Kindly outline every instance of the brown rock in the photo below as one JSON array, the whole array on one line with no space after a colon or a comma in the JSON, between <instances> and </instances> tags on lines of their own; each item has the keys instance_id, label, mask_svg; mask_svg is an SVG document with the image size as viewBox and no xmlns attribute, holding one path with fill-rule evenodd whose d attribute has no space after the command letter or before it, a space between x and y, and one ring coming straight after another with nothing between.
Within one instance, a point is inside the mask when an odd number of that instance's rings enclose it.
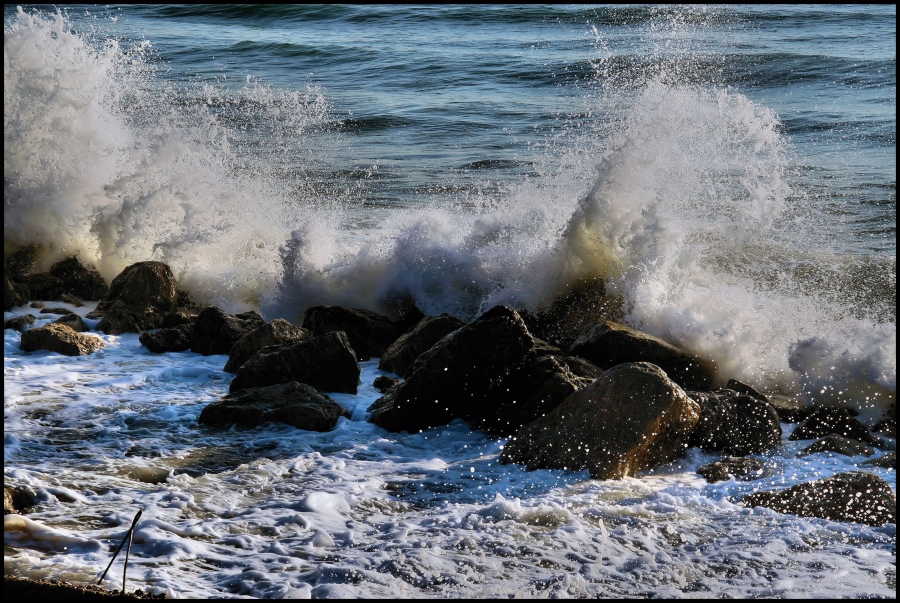
<instances>
[{"instance_id":1,"label":"brown rock","mask_svg":"<svg viewBox=\"0 0 900 603\"><path fill-rule=\"evenodd\" d=\"M313 336L305 329L293 325L284 319L277 318L243 335L231 348L229 358L224 368L226 372L236 373L239 368L257 352L265 347L289 344L309 339Z\"/></svg>"},{"instance_id":2,"label":"brown rock","mask_svg":"<svg viewBox=\"0 0 900 603\"><path fill-rule=\"evenodd\" d=\"M74 313L70 313L62 316L50 324L60 324L67 325L75 331L81 333L91 330L80 316Z\"/></svg>"},{"instance_id":3,"label":"brown rock","mask_svg":"<svg viewBox=\"0 0 900 603\"><path fill-rule=\"evenodd\" d=\"M86 355L96 351L105 345L99 337L79 334L67 325L53 323L46 326L25 331L22 335L20 347L23 351L30 352L40 350L48 350L70 356Z\"/></svg>"},{"instance_id":4,"label":"brown rock","mask_svg":"<svg viewBox=\"0 0 900 603\"><path fill-rule=\"evenodd\" d=\"M181 352L190 349L191 339L191 333L194 327L190 322L176 327L164 328L154 332L145 332L140 335L139 339L140 343L146 347L152 352L158 354L172 352Z\"/></svg>"},{"instance_id":5,"label":"brown rock","mask_svg":"<svg viewBox=\"0 0 900 603\"><path fill-rule=\"evenodd\" d=\"M860 455L868 457L874 455L876 451L857 440L848 438L835 434L831 434L804 448L799 454L801 456L823 452L833 452L851 457Z\"/></svg>"},{"instance_id":6,"label":"brown rock","mask_svg":"<svg viewBox=\"0 0 900 603\"><path fill-rule=\"evenodd\" d=\"M237 314L229 314L214 306L210 306L201 311L194 322L190 337L191 341L191 351L204 355L229 354L232 348L239 339L264 324L262 317L256 311L250 311Z\"/></svg>"},{"instance_id":7,"label":"brown rock","mask_svg":"<svg viewBox=\"0 0 900 603\"><path fill-rule=\"evenodd\" d=\"M728 389L721 389L714 392L686 392L700 405L700 419L690 438L690 444L707 452L718 452L738 456L763 453L778 448L782 439L782 430L777 412L766 401Z\"/></svg>"},{"instance_id":8,"label":"brown rock","mask_svg":"<svg viewBox=\"0 0 900 603\"><path fill-rule=\"evenodd\" d=\"M160 328L164 317L175 311L177 295L175 279L169 267L161 262L147 261L133 264L124 269L112 282L107 293L99 303L95 311L88 314L88 318L103 317L97 326L97 330L110 334L135 333Z\"/></svg>"},{"instance_id":9,"label":"brown rock","mask_svg":"<svg viewBox=\"0 0 900 603\"><path fill-rule=\"evenodd\" d=\"M732 478L743 481L751 481L763 477L764 471L764 466L763 462L757 459L748 457L731 457L724 460L712 463L699 468L697 472L711 483L728 480Z\"/></svg>"},{"instance_id":10,"label":"brown rock","mask_svg":"<svg viewBox=\"0 0 900 603\"><path fill-rule=\"evenodd\" d=\"M5 322L4 329L13 329L23 333L31 325L35 324L35 316L31 314L28 314L13 318Z\"/></svg>"},{"instance_id":11,"label":"brown rock","mask_svg":"<svg viewBox=\"0 0 900 603\"><path fill-rule=\"evenodd\" d=\"M56 263L51 266L49 273L61 280L65 291L84 300L95 301L101 300L107 294L109 287L96 269L87 267L82 264L76 255Z\"/></svg>"},{"instance_id":12,"label":"brown rock","mask_svg":"<svg viewBox=\"0 0 900 603\"><path fill-rule=\"evenodd\" d=\"M429 349L445 336L465 326L464 322L455 317L448 314L441 314L440 316L426 317L420 320L413 329L396 339L380 356L379 369L405 377L413 362L423 353Z\"/></svg>"},{"instance_id":13,"label":"brown rock","mask_svg":"<svg viewBox=\"0 0 900 603\"><path fill-rule=\"evenodd\" d=\"M64 284L62 280L47 273L40 273L25 276L21 278L21 282L27 287L33 299L46 300L57 300L64 293L65 289Z\"/></svg>"},{"instance_id":14,"label":"brown rock","mask_svg":"<svg viewBox=\"0 0 900 603\"><path fill-rule=\"evenodd\" d=\"M36 497L33 491L25 487L11 486L4 485L4 515L11 514L24 514L28 508L33 507L36 503Z\"/></svg>"},{"instance_id":15,"label":"brown rock","mask_svg":"<svg viewBox=\"0 0 900 603\"><path fill-rule=\"evenodd\" d=\"M12 282L9 278L5 278L4 311L8 311L15 307L21 306L27 304L30 293L25 285L18 285Z\"/></svg>"}]
</instances>

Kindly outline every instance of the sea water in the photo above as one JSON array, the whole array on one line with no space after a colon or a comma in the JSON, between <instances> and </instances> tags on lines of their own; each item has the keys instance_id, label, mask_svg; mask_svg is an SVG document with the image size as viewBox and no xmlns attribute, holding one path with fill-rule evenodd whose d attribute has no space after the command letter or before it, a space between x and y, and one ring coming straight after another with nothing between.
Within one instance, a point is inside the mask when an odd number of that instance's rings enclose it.
<instances>
[{"instance_id":1,"label":"sea water","mask_svg":"<svg viewBox=\"0 0 900 603\"><path fill-rule=\"evenodd\" d=\"M35 242L44 250L39 268L76 253L110 280L133 261L158 260L201 302L300 322L309 304L342 304L389 313L393 299L412 299L427 315L448 312L467 320L499 303L535 311L584 279L598 277L623 301L624 321L714 361L721 375L813 404L853 406L870 425L896 400L896 7L706 7L114 6L4 9L4 239L7 250ZM364 361L358 395L332 394L353 415L325 434L278 425L228 430L197 425L200 410L229 390L224 356L149 353L134 335L104 336L105 348L85 358L19 350L19 332L4 331L4 483L32 488L39 506L5 528L5 572L95 583L139 508L143 511L131 551L127 585L183 597L894 597L896 585L895 524L877 527L800 518L736 505L738 498L859 468L865 457L797 454L808 442L784 441L758 481L706 483L695 470L721 457L690 450L686 458L633 478L597 482L583 472L535 470L497 463L505 442L458 422L419 433L390 433L366 421L378 360ZM103 583L121 587L120 558ZM864 466L896 487L895 471ZM23 306L4 318L38 311Z\"/></svg>"}]
</instances>

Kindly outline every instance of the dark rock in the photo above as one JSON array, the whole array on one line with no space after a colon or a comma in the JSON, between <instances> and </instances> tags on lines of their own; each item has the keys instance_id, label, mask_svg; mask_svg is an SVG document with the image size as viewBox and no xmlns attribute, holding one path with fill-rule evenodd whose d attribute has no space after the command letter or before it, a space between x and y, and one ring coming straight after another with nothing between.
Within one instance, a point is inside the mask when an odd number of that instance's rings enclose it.
<instances>
[{"instance_id":1,"label":"dark rock","mask_svg":"<svg viewBox=\"0 0 900 603\"><path fill-rule=\"evenodd\" d=\"M533 337L534 343L531 353L536 356L564 356L567 354L561 348L537 337Z\"/></svg>"},{"instance_id":2,"label":"dark rock","mask_svg":"<svg viewBox=\"0 0 900 603\"><path fill-rule=\"evenodd\" d=\"M407 376L407 372L413 363L421 354L429 349L445 336L465 326L464 322L457 318L448 314L441 314L440 316L426 317L420 320L413 329L402 335L388 347L381 355L378 368L384 371L391 372L403 377Z\"/></svg>"},{"instance_id":3,"label":"dark rock","mask_svg":"<svg viewBox=\"0 0 900 603\"><path fill-rule=\"evenodd\" d=\"M139 339L140 343L146 347L152 352L158 354L172 352L181 352L190 349L191 335L194 326L190 323L186 323L175 327L160 329L154 332L145 332L140 335Z\"/></svg>"},{"instance_id":4,"label":"dark rock","mask_svg":"<svg viewBox=\"0 0 900 603\"><path fill-rule=\"evenodd\" d=\"M74 313L70 313L62 316L50 324L60 324L67 325L75 331L81 333L91 330L80 316Z\"/></svg>"},{"instance_id":5,"label":"dark rock","mask_svg":"<svg viewBox=\"0 0 900 603\"><path fill-rule=\"evenodd\" d=\"M14 281L20 279L30 272L36 264L40 254L40 247L36 245L27 245L12 253L4 255L4 274L6 278Z\"/></svg>"},{"instance_id":6,"label":"dark rock","mask_svg":"<svg viewBox=\"0 0 900 603\"><path fill-rule=\"evenodd\" d=\"M100 338L90 335L85 335L75 332L71 327L60 324L51 324L45 326L25 331L22 335L20 347L23 351L28 352L40 350L48 350L70 356L86 355L94 352L103 347L104 343Z\"/></svg>"},{"instance_id":7,"label":"dark rock","mask_svg":"<svg viewBox=\"0 0 900 603\"><path fill-rule=\"evenodd\" d=\"M548 468L575 470L589 469L593 479L619 479L660 465L683 455L690 435L700 416L699 406L657 366L642 362L618 365L583 389L573 394L544 417L525 426L508 442L501 455L501 463L524 463L529 470Z\"/></svg>"},{"instance_id":8,"label":"dark rock","mask_svg":"<svg viewBox=\"0 0 900 603\"><path fill-rule=\"evenodd\" d=\"M457 418L476 422L496 414L497 402L493 395L503 380L523 363L533 344L532 338L519 315L513 310L504 306L496 306L471 323L444 337L428 350L420 355L408 370L408 379L375 401L369 409L369 421L391 431L416 431L448 423Z\"/></svg>"},{"instance_id":9,"label":"dark rock","mask_svg":"<svg viewBox=\"0 0 900 603\"><path fill-rule=\"evenodd\" d=\"M875 454L875 450L869 447L857 440L848 438L835 434L830 434L803 449L799 454L801 456L823 452L834 452L851 457L860 455L867 456L871 456Z\"/></svg>"},{"instance_id":10,"label":"dark rock","mask_svg":"<svg viewBox=\"0 0 900 603\"><path fill-rule=\"evenodd\" d=\"M383 375L375 378L373 382L373 386L378 390L383 393L392 387L400 383L400 379L393 378L388 376Z\"/></svg>"},{"instance_id":11,"label":"dark rock","mask_svg":"<svg viewBox=\"0 0 900 603\"><path fill-rule=\"evenodd\" d=\"M30 292L32 298L42 300L57 300L64 293L65 289L64 284L62 280L47 273L39 273L25 276L21 278L21 282L26 286Z\"/></svg>"},{"instance_id":12,"label":"dark rock","mask_svg":"<svg viewBox=\"0 0 900 603\"><path fill-rule=\"evenodd\" d=\"M83 265L77 257L71 257L51 265L49 273L61 280L66 291L84 300L95 301L102 300L110 288L97 270Z\"/></svg>"},{"instance_id":13,"label":"dark rock","mask_svg":"<svg viewBox=\"0 0 900 603\"><path fill-rule=\"evenodd\" d=\"M292 344L263 348L241 366L230 386L230 392L252 387L261 387L293 381L305 383L322 391L356 394L359 382L360 368L355 354L343 332L332 332Z\"/></svg>"},{"instance_id":14,"label":"dark rock","mask_svg":"<svg viewBox=\"0 0 900 603\"><path fill-rule=\"evenodd\" d=\"M293 325L284 319L276 318L270 322L260 326L241 337L231 348L229 358L223 371L234 373L253 355L264 347L294 343L308 339L312 337L308 330Z\"/></svg>"},{"instance_id":15,"label":"dark rock","mask_svg":"<svg viewBox=\"0 0 900 603\"><path fill-rule=\"evenodd\" d=\"M189 312L191 311L178 310L164 317L162 324L162 328L172 328L187 324L193 324L197 318L197 313Z\"/></svg>"},{"instance_id":16,"label":"dark rock","mask_svg":"<svg viewBox=\"0 0 900 603\"><path fill-rule=\"evenodd\" d=\"M73 305L76 307L83 307L84 304L82 302L78 297L69 293L63 293L60 297L60 301Z\"/></svg>"},{"instance_id":17,"label":"dark rock","mask_svg":"<svg viewBox=\"0 0 900 603\"><path fill-rule=\"evenodd\" d=\"M764 470L764 466L763 462L757 459L748 457L731 457L720 461L712 463L699 468L697 472L711 483L722 481L726 481L732 478L743 481L751 481L763 477Z\"/></svg>"},{"instance_id":18,"label":"dark rock","mask_svg":"<svg viewBox=\"0 0 900 603\"><path fill-rule=\"evenodd\" d=\"M892 469L896 470L896 452L892 451L880 457L862 462L861 465L866 466L876 466L888 469Z\"/></svg>"},{"instance_id":19,"label":"dark rock","mask_svg":"<svg viewBox=\"0 0 900 603\"><path fill-rule=\"evenodd\" d=\"M564 365L576 376L593 380L602 377L606 372L592 363L582 358L575 356L564 356L555 357L557 361Z\"/></svg>"},{"instance_id":20,"label":"dark rock","mask_svg":"<svg viewBox=\"0 0 900 603\"><path fill-rule=\"evenodd\" d=\"M779 394L768 393L766 397L770 404L776 411L781 422L792 423L799 423L806 419L815 409L806 405L802 400L796 397Z\"/></svg>"},{"instance_id":21,"label":"dark rock","mask_svg":"<svg viewBox=\"0 0 900 603\"><path fill-rule=\"evenodd\" d=\"M320 393L311 386L293 381L287 383L263 387L246 388L228 395L204 408L197 420L201 423L212 425L229 425L236 424L246 427L253 427L269 422L285 423L301 429L316 431L328 431L334 428L340 416L350 418L350 412L328 396Z\"/></svg>"},{"instance_id":22,"label":"dark rock","mask_svg":"<svg viewBox=\"0 0 900 603\"><path fill-rule=\"evenodd\" d=\"M781 444L782 430L777 412L765 401L727 389L721 389L715 392L705 392L687 391L688 395L700 405L700 418L690 438L690 444L707 452L716 452L738 456L763 453L776 448Z\"/></svg>"},{"instance_id":23,"label":"dark rock","mask_svg":"<svg viewBox=\"0 0 900 603\"><path fill-rule=\"evenodd\" d=\"M4 515L11 514L23 514L28 509L32 507L36 504L36 497L34 492L25 487L4 486Z\"/></svg>"},{"instance_id":24,"label":"dark rock","mask_svg":"<svg viewBox=\"0 0 900 603\"><path fill-rule=\"evenodd\" d=\"M177 308L182 309L187 313L192 314L198 314L205 306L197 301L187 290L177 290L177 299L176 304Z\"/></svg>"},{"instance_id":25,"label":"dark rock","mask_svg":"<svg viewBox=\"0 0 900 603\"><path fill-rule=\"evenodd\" d=\"M34 301L29 304L29 307L37 309L41 309L45 307L45 304L39 301Z\"/></svg>"},{"instance_id":26,"label":"dark rock","mask_svg":"<svg viewBox=\"0 0 900 603\"><path fill-rule=\"evenodd\" d=\"M43 307L40 312L42 314L68 315L75 314L71 309L63 307Z\"/></svg>"},{"instance_id":27,"label":"dark rock","mask_svg":"<svg viewBox=\"0 0 900 603\"><path fill-rule=\"evenodd\" d=\"M31 325L35 323L35 316L31 314L28 314L13 318L5 322L4 329L13 329L23 333Z\"/></svg>"},{"instance_id":28,"label":"dark rock","mask_svg":"<svg viewBox=\"0 0 900 603\"><path fill-rule=\"evenodd\" d=\"M410 296L396 296L383 300L383 304L388 315L397 329L398 334L403 334L415 327L418 322L425 318L425 314L416 306L414 299Z\"/></svg>"},{"instance_id":29,"label":"dark rock","mask_svg":"<svg viewBox=\"0 0 900 603\"><path fill-rule=\"evenodd\" d=\"M210 306L201 311L193 325L191 333L191 351L204 355L229 354L232 348L240 338L265 324L263 319L255 310L233 315L229 314L214 306Z\"/></svg>"},{"instance_id":30,"label":"dark rock","mask_svg":"<svg viewBox=\"0 0 900 603\"><path fill-rule=\"evenodd\" d=\"M588 360L602 369L606 369L622 363L647 362L657 365L674 381L682 387L706 390L712 386L714 379L714 372L711 364L684 350L657 338L620 324L608 320L593 325L585 329L570 348L570 353Z\"/></svg>"},{"instance_id":31,"label":"dark rock","mask_svg":"<svg viewBox=\"0 0 900 603\"><path fill-rule=\"evenodd\" d=\"M23 285L19 287L8 278L5 279L4 311L8 311L15 307L21 306L26 304L28 300L29 294L24 294L28 289Z\"/></svg>"},{"instance_id":32,"label":"dark rock","mask_svg":"<svg viewBox=\"0 0 900 603\"><path fill-rule=\"evenodd\" d=\"M879 445L879 441L869 433L868 428L858 420L854 418L848 409L837 407L822 407L816 409L801 423L795 429L789 437L792 441L796 440L815 439L828 435L832 433L873 445Z\"/></svg>"},{"instance_id":33,"label":"dark rock","mask_svg":"<svg viewBox=\"0 0 900 603\"><path fill-rule=\"evenodd\" d=\"M879 433L887 437L896 438L896 422L895 403L892 403L882 417L880 421L873 426L872 431Z\"/></svg>"},{"instance_id":34,"label":"dark rock","mask_svg":"<svg viewBox=\"0 0 900 603\"><path fill-rule=\"evenodd\" d=\"M834 521L855 522L877 526L896 522L896 497L890 485L884 480L874 474L854 471L838 474L833 477L797 485L782 491L754 493L741 499L740 504L747 507L767 507L779 512L805 517L815 517Z\"/></svg>"},{"instance_id":35,"label":"dark rock","mask_svg":"<svg viewBox=\"0 0 900 603\"><path fill-rule=\"evenodd\" d=\"M123 595L121 589L111 590L100 586L87 584L72 584L57 580L38 580L8 575L4 575L3 584L3 592L12 600L20 601L61 600L85 603L92 601L111 601L114 597L118 600L134 600L165 599L166 593L155 595L147 591L134 590Z\"/></svg>"},{"instance_id":36,"label":"dark rock","mask_svg":"<svg viewBox=\"0 0 900 603\"><path fill-rule=\"evenodd\" d=\"M96 329L109 334L135 333L160 328L164 317L175 311L177 295L175 279L169 267L165 263L154 261L147 261L133 264L124 269L112 282L106 295L100 301L95 311L88 314L88 318L102 317Z\"/></svg>"},{"instance_id":37,"label":"dark rock","mask_svg":"<svg viewBox=\"0 0 900 603\"><path fill-rule=\"evenodd\" d=\"M734 391L740 394L745 394L762 401L769 402L768 398L751 386L749 385L734 379L730 379L726 384L726 389Z\"/></svg>"},{"instance_id":38,"label":"dark rock","mask_svg":"<svg viewBox=\"0 0 900 603\"><path fill-rule=\"evenodd\" d=\"M304 315L302 327L308 330L314 337L336 331L343 331L360 361L380 356L401 334L389 318L367 310L335 306L316 305L307 309Z\"/></svg>"}]
</instances>

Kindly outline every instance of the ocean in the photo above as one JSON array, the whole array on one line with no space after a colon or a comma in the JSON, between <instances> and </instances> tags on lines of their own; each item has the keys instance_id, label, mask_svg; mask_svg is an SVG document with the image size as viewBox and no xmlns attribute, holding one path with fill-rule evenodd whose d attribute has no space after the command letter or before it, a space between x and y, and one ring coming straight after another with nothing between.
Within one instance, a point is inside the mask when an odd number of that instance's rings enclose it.
<instances>
[{"instance_id":1,"label":"ocean","mask_svg":"<svg viewBox=\"0 0 900 603\"><path fill-rule=\"evenodd\" d=\"M895 5L557 6L4 5L4 246L41 245L41 268L75 253L110 280L132 262L163 260L194 298L234 313L251 309L298 324L312 304L345 305L388 314L395 299L412 300L423 312L472 319L498 303L535 312L585 280L600 278L622 303L622 321L715 362L720 375L815 405L843 405L872 425L896 399L896 9ZM722 457L690 449L684 459L623 480L591 480L586 471L537 470L497 462L505 442L458 421L419 433L391 433L366 421L379 361L365 361L358 395L332 394L353 415L325 434L279 425L226 430L197 425L199 411L228 392L227 356L148 352L135 335L100 335L107 347L84 358L19 350L20 333L4 333L4 482L34 490L39 504L15 530L5 530L5 573L95 584L138 509L142 511L128 565L128 586L185 598L851 598L896 596L896 528L808 519L737 505L739 497L861 468L864 457L797 454L808 442L784 440L760 480L707 483L695 470ZM864 467L896 490L895 470ZM121 588L121 556L103 583ZM26 306L5 313L4 319L35 311ZM95 304L69 308L84 316Z\"/></svg>"}]
</instances>

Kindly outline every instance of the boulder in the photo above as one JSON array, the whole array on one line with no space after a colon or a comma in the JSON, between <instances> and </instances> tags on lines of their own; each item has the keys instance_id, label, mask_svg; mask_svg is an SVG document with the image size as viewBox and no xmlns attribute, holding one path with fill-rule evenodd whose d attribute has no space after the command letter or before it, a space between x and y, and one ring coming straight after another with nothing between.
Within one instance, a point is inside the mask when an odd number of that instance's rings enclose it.
<instances>
[{"instance_id":1,"label":"boulder","mask_svg":"<svg viewBox=\"0 0 900 603\"><path fill-rule=\"evenodd\" d=\"M32 301L29 305L29 307L36 309L42 309L46 306L43 302L37 301Z\"/></svg>"},{"instance_id":2,"label":"boulder","mask_svg":"<svg viewBox=\"0 0 900 603\"><path fill-rule=\"evenodd\" d=\"M234 373L253 355L264 347L294 343L311 338L311 334L305 329L293 325L284 319L278 318L258 327L242 336L231 348L229 358L223 371Z\"/></svg>"},{"instance_id":3,"label":"boulder","mask_svg":"<svg viewBox=\"0 0 900 603\"><path fill-rule=\"evenodd\" d=\"M13 329L23 333L31 325L35 324L35 316L31 314L26 314L6 321L4 325L4 329Z\"/></svg>"},{"instance_id":4,"label":"boulder","mask_svg":"<svg viewBox=\"0 0 900 603\"><path fill-rule=\"evenodd\" d=\"M165 263L154 261L146 261L133 264L124 269L111 283L106 295L101 299L94 311L88 314L88 318L102 317L96 329L109 334L135 333L160 328L164 317L175 311L177 295L175 279L169 267Z\"/></svg>"},{"instance_id":5,"label":"boulder","mask_svg":"<svg viewBox=\"0 0 900 603\"><path fill-rule=\"evenodd\" d=\"M40 312L42 314L70 315L75 313L71 309L63 307L43 307Z\"/></svg>"},{"instance_id":6,"label":"boulder","mask_svg":"<svg viewBox=\"0 0 900 603\"><path fill-rule=\"evenodd\" d=\"M12 253L4 255L4 273L5 277L13 281L19 280L30 272L39 259L40 251L40 246L32 244L24 246Z\"/></svg>"},{"instance_id":7,"label":"boulder","mask_svg":"<svg viewBox=\"0 0 900 603\"><path fill-rule=\"evenodd\" d=\"M25 305L28 301L30 294L26 286L13 283L9 278L5 278L4 311L8 311L15 307L21 306Z\"/></svg>"},{"instance_id":8,"label":"boulder","mask_svg":"<svg viewBox=\"0 0 900 603\"><path fill-rule=\"evenodd\" d=\"M800 456L823 452L833 452L851 457L860 455L868 457L874 455L876 451L857 440L848 438L833 433L800 450Z\"/></svg>"},{"instance_id":9,"label":"boulder","mask_svg":"<svg viewBox=\"0 0 900 603\"><path fill-rule=\"evenodd\" d=\"M356 394L359 382L360 368L355 354L343 332L332 332L295 343L263 348L240 367L230 386L230 392L253 387L261 387L295 381L307 384L322 391Z\"/></svg>"},{"instance_id":10,"label":"boulder","mask_svg":"<svg viewBox=\"0 0 900 603\"><path fill-rule=\"evenodd\" d=\"M57 300L66 291L62 280L48 273L39 273L23 276L20 280L28 289L32 298L42 300Z\"/></svg>"},{"instance_id":11,"label":"boulder","mask_svg":"<svg viewBox=\"0 0 900 603\"><path fill-rule=\"evenodd\" d=\"M880 457L862 462L861 465L866 466L874 466L896 470L896 452L892 451Z\"/></svg>"},{"instance_id":12,"label":"boulder","mask_svg":"<svg viewBox=\"0 0 900 603\"><path fill-rule=\"evenodd\" d=\"M767 507L781 513L845 522L855 522L878 526L888 523L896 523L896 497L889 483L872 473L852 471L836 475L832 477L797 485L782 491L758 492L747 496L740 500L740 504L747 507Z\"/></svg>"},{"instance_id":13,"label":"boulder","mask_svg":"<svg viewBox=\"0 0 900 603\"><path fill-rule=\"evenodd\" d=\"M464 322L457 318L448 314L422 318L413 329L397 338L380 356L378 369L394 373L405 378L409 369L413 363L421 354L429 349L445 336L465 326Z\"/></svg>"},{"instance_id":14,"label":"boulder","mask_svg":"<svg viewBox=\"0 0 900 603\"><path fill-rule=\"evenodd\" d=\"M78 315L73 313L65 314L50 324L60 324L67 325L75 331L81 333L89 331L89 328L82 318Z\"/></svg>"},{"instance_id":15,"label":"boulder","mask_svg":"<svg viewBox=\"0 0 900 603\"><path fill-rule=\"evenodd\" d=\"M896 438L896 414L895 403L892 402L879 421L873 426L872 431L879 433L887 437Z\"/></svg>"},{"instance_id":16,"label":"boulder","mask_svg":"<svg viewBox=\"0 0 900 603\"><path fill-rule=\"evenodd\" d=\"M757 398L728 389L721 389L714 392L687 391L688 395L700 405L700 418L690 438L690 444L707 452L715 452L738 456L763 453L775 449L781 444L782 430L777 412L766 402Z\"/></svg>"},{"instance_id":17,"label":"boulder","mask_svg":"<svg viewBox=\"0 0 900 603\"><path fill-rule=\"evenodd\" d=\"M53 323L46 326L28 330L23 333L20 345L21 349L26 352L41 350L48 350L70 356L86 355L96 351L104 346L103 340L95 336L79 334L67 325Z\"/></svg>"},{"instance_id":18,"label":"boulder","mask_svg":"<svg viewBox=\"0 0 900 603\"><path fill-rule=\"evenodd\" d=\"M17 486L8 486L4 485L4 515L11 514L23 514L28 508L33 507L36 503L36 494L28 488Z\"/></svg>"},{"instance_id":19,"label":"boulder","mask_svg":"<svg viewBox=\"0 0 900 603\"><path fill-rule=\"evenodd\" d=\"M250 311L237 314L229 314L214 306L210 306L201 311L194 322L190 337L191 343L190 350L202 355L229 354L232 348L243 336L260 327L265 323L263 319L256 311Z\"/></svg>"},{"instance_id":20,"label":"boulder","mask_svg":"<svg viewBox=\"0 0 900 603\"><path fill-rule=\"evenodd\" d=\"M64 290L84 300L99 301L107 294L109 287L96 269L85 267L75 255L56 263L51 266L49 274L60 279L63 284Z\"/></svg>"},{"instance_id":21,"label":"boulder","mask_svg":"<svg viewBox=\"0 0 900 603\"><path fill-rule=\"evenodd\" d=\"M187 310L183 308L179 308L178 310L164 317L162 324L162 328L171 328L187 324L193 324L197 318L197 313Z\"/></svg>"},{"instance_id":22,"label":"boulder","mask_svg":"<svg viewBox=\"0 0 900 603\"><path fill-rule=\"evenodd\" d=\"M518 313L506 306L496 306L469 324L446 336L416 359L408 371L408 378L376 401L369 407L369 421L391 431L416 431L448 423L457 417L474 423L497 413L497 400L494 394L503 380L523 363L534 342Z\"/></svg>"},{"instance_id":23,"label":"boulder","mask_svg":"<svg viewBox=\"0 0 900 603\"><path fill-rule=\"evenodd\" d=\"M80 299L74 295L69 293L63 293L60 297L60 301L73 305L76 307L82 307L84 305Z\"/></svg>"},{"instance_id":24,"label":"boulder","mask_svg":"<svg viewBox=\"0 0 900 603\"><path fill-rule=\"evenodd\" d=\"M748 457L729 457L729 458L703 466L697 472L711 483L733 479L744 481L751 481L763 477L764 471L764 466L763 462L757 459Z\"/></svg>"},{"instance_id":25,"label":"boulder","mask_svg":"<svg viewBox=\"0 0 900 603\"><path fill-rule=\"evenodd\" d=\"M383 393L392 387L402 382L398 379L384 375L380 376L375 378L373 382L373 386L379 391Z\"/></svg>"},{"instance_id":26,"label":"boulder","mask_svg":"<svg viewBox=\"0 0 900 603\"><path fill-rule=\"evenodd\" d=\"M234 424L245 427L253 427L269 422L284 423L302 429L316 431L328 431L334 428L340 416L350 418L350 412L328 396L320 393L311 386L292 381L287 383L263 387L248 388L229 394L217 401L210 404L203 409L198 419L203 424L228 426Z\"/></svg>"},{"instance_id":27,"label":"boulder","mask_svg":"<svg viewBox=\"0 0 900 603\"><path fill-rule=\"evenodd\" d=\"M570 347L570 353L588 360L603 370L622 363L647 362L657 365L674 381L684 388L707 390L712 386L715 374L712 365L689 352L664 341L621 324L607 320L587 327Z\"/></svg>"},{"instance_id":28,"label":"boulder","mask_svg":"<svg viewBox=\"0 0 900 603\"><path fill-rule=\"evenodd\" d=\"M620 364L583 389L569 396L564 402L541 418L525 426L508 442L501 455L501 463L524 463L529 470L548 468L575 470L589 469L593 479L619 479L657 466L682 456L687 447L689 437L700 416L699 405L658 367L648 362Z\"/></svg>"},{"instance_id":29,"label":"boulder","mask_svg":"<svg viewBox=\"0 0 900 603\"><path fill-rule=\"evenodd\" d=\"M399 330L389 318L367 310L335 306L316 305L307 309L304 315L302 327L308 330L315 337L329 332L340 331L345 333L352 348L357 353L357 359L361 361L380 356L400 335Z\"/></svg>"},{"instance_id":30,"label":"boulder","mask_svg":"<svg viewBox=\"0 0 900 603\"><path fill-rule=\"evenodd\" d=\"M815 409L807 418L796 427L789 437L792 441L797 440L816 439L832 433L873 445L878 445L880 441L870 434L866 425L854 418L853 414L849 409L838 407L821 407Z\"/></svg>"},{"instance_id":31,"label":"boulder","mask_svg":"<svg viewBox=\"0 0 900 603\"><path fill-rule=\"evenodd\" d=\"M537 357L549 356L554 358L561 364L567 367L575 376L587 378L592 380L601 377L605 371L583 358L569 355L560 348L534 336L534 345L530 354Z\"/></svg>"},{"instance_id":32,"label":"boulder","mask_svg":"<svg viewBox=\"0 0 900 603\"><path fill-rule=\"evenodd\" d=\"M140 343L146 347L152 352L158 354L172 352L181 352L190 349L191 335L194 326L190 323L186 323L175 327L163 328L153 332L145 332L140 335L139 339Z\"/></svg>"},{"instance_id":33,"label":"boulder","mask_svg":"<svg viewBox=\"0 0 900 603\"><path fill-rule=\"evenodd\" d=\"M799 423L806 419L815 409L806 405L804 401L798 397L774 393L768 393L766 398L770 404L776 411L781 422L792 423Z\"/></svg>"}]
</instances>

